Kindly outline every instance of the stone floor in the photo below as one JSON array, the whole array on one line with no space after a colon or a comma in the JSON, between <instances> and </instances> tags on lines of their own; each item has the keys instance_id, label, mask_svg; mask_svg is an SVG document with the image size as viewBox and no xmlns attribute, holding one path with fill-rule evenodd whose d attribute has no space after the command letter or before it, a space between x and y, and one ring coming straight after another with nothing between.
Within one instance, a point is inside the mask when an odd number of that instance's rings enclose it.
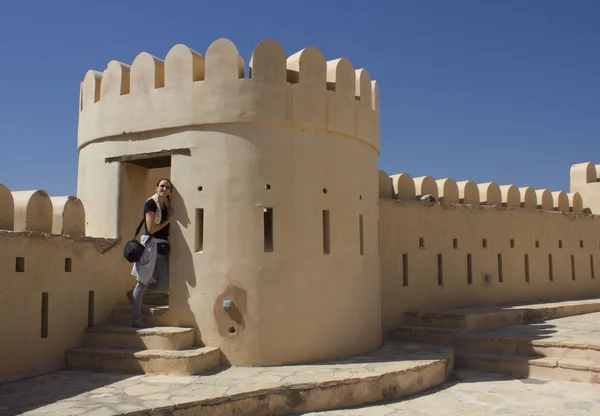
<instances>
[{"instance_id":1,"label":"stone floor","mask_svg":"<svg viewBox=\"0 0 600 416\"><path fill-rule=\"evenodd\" d=\"M340 362L299 366L259 368L228 368L203 376L171 376L149 375L132 376L97 373L61 371L33 378L0 385L0 415L92 416L169 414L190 404L215 403L247 397L256 397L292 386L314 386L318 388L345 383L349 385L360 379L376 379L385 373L395 373L430 366L449 356L447 351L434 346L389 343L375 353ZM473 415L558 416L600 415L600 385L526 379L522 380L495 374L485 374L468 371L457 371L453 377L441 387L424 394L397 402L354 409L303 414L349 416L360 415L467 416ZM493 334L516 338L600 346L600 312L525 325L519 325L493 330Z\"/></svg>"},{"instance_id":2,"label":"stone floor","mask_svg":"<svg viewBox=\"0 0 600 416\"><path fill-rule=\"evenodd\" d=\"M596 347L600 350L600 312L555 319L543 322L521 325L509 326L497 329L475 332L475 334L501 338L505 338L517 340L540 341L547 343L583 345Z\"/></svg>"},{"instance_id":3,"label":"stone floor","mask_svg":"<svg viewBox=\"0 0 600 416\"><path fill-rule=\"evenodd\" d=\"M600 416L600 385L557 381L547 381L527 379L517 379L496 374L487 374L464 370L457 370L449 381L439 388L421 395L393 403L345 410L322 412L304 413L304 415L357 416L390 416L394 415L411 416L485 416L489 415L508 416Z\"/></svg>"},{"instance_id":4,"label":"stone floor","mask_svg":"<svg viewBox=\"0 0 600 416\"><path fill-rule=\"evenodd\" d=\"M439 381L429 386L438 386L446 379L447 367L452 358L452 350L445 347L420 344L389 342L373 353L346 360L319 364L278 367L250 368L237 367L222 369L209 375L193 376L141 375L136 376L72 371L61 371L33 378L0 385L0 416L21 414L30 415L65 416L164 415L175 412L187 415L205 414L185 411L195 406L219 407L225 402L232 402L237 407L245 410L251 405L250 400L264 395L283 396L283 401L289 400L290 388L300 392L310 400L311 389L321 393L340 387L337 399L343 403L347 402L348 389L359 388L358 397L366 397L372 392L380 401L382 388L389 384L385 376L407 375L401 379L404 384L415 384L415 389L409 393L425 391L433 370ZM215 413L227 415L235 414L225 408ZM370 401L358 401L354 404L365 403ZM303 406L294 407L300 410Z\"/></svg>"}]
</instances>

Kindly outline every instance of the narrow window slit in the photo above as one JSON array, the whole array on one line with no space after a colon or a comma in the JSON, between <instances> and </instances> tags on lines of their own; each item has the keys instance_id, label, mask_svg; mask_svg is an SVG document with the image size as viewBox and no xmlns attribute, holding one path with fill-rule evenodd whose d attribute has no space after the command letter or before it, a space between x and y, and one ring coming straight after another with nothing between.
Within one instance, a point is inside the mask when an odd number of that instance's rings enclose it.
<instances>
[{"instance_id":1,"label":"narrow window slit","mask_svg":"<svg viewBox=\"0 0 600 416\"><path fill-rule=\"evenodd\" d=\"M421 237L419 239L419 248L424 248L424 239L425 238Z\"/></svg>"},{"instance_id":2,"label":"narrow window slit","mask_svg":"<svg viewBox=\"0 0 600 416\"><path fill-rule=\"evenodd\" d=\"M361 215L359 215L359 236L360 254L363 255L364 253L364 237L363 220L363 216Z\"/></svg>"},{"instance_id":3,"label":"narrow window slit","mask_svg":"<svg viewBox=\"0 0 600 416\"><path fill-rule=\"evenodd\" d=\"M510 241L510 247L513 248L515 247L515 241L516 240L512 239Z\"/></svg>"},{"instance_id":4,"label":"narrow window slit","mask_svg":"<svg viewBox=\"0 0 600 416\"><path fill-rule=\"evenodd\" d=\"M408 253L403 253L402 257L403 261L403 286L408 286L409 279L408 270Z\"/></svg>"},{"instance_id":5,"label":"narrow window slit","mask_svg":"<svg viewBox=\"0 0 600 416\"><path fill-rule=\"evenodd\" d=\"M72 270L72 259L70 258L65 258L65 272L66 272L70 273Z\"/></svg>"},{"instance_id":6,"label":"narrow window slit","mask_svg":"<svg viewBox=\"0 0 600 416\"><path fill-rule=\"evenodd\" d=\"M443 286L443 263L442 254L438 254L437 256L438 270L438 284L439 286Z\"/></svg>"},{"instance_id":7,"label":"narrow window slit","mask_svg":"<svg viewBox=\"0 0 600 416\"><path fill-rule=\"evenodd\" d=\"M487 239L483 239L482 242L482 246L483 248L487 248Z\"/></svg>"},{"instance_id":8,"label":"narrow window slit","mask_svg":"<svg viewBox=\"0 0 600 416\"><path fill-rule=\"evenodd\" d=\"M326 255L330 254L330 210L322 210L322 221L323 253Z\"/></svg>"},{"instance_id":9,"label":"narrow window slit","mask_svg":"<svg viewBox=\"0 0 600 416\"><path fill-rule=\"evenodd\" d=\"M48 338L48 325L49 319L48 315L49 311L48 312L49 304L49 296L48 292L42 292L41 319L41 338Z\"/></svg>"},{"instance_id":10,"label":"narrow window slit","mask_svg":"<svg viewBox=\"0 0 600 416\"><path fill-rule=\"evenodd\" d=\"M498 280L501 284L503 281L503 271L502 258L502 254L498 254L497 257L498 275Z\"/></svg>"},{"instance_id":11,"label":"narrow window slit","mask_svg":"<svg viewBox=\"0 0 600 416\"><path fill-rule=\"evenodd\" d=\"M593 254L590 254L590 265L591 279L595 279L594 259L594 258Z\"/></svg>"},{"instance_id":12,"label":"narrow window slit","mask_svg":"<svg viewBox=\"0 0 600 416\"><path fill-rule=\"evenodd\" d=\"M94 326L94 322L95 298L95 291L89 291L88 296L88 327L92 327Z\"/></svg>"},{"instance_id":13,"label":"narrow window slit","mask_svg":"<svg viewBox=\"0 0 600 416\"><path fill-rule=\"evenodd\" d=\"M264 242L264 252L274 252L273 229L273 208L263 208L263 220Z\"/></svg>"},{"instance_id":14,"label":"narrow window slit","mask_svg":"<svg viewBox=\"0 0 600 416\"><path fill-rule=\"evenodd\" d=\"M573 255L571 255L571 264L572 280L576 280L576 276L575 261L575 256Z\"/></svg>"},{"instance_id":15,"label":"narrow window slit","mask_svg":"<svg viewBox=\"0 0 600 416\"><path fill-rule=\"evenodd\" d=\"M472 284L473 280L472 267L472 256L471 254L467 254L467 282L469 285Z\"/></svg>"},{"instance_id":16,"label":"narrow window slit","mask_svg":"<svg viewBox=\"0 0 600 416\"><path fill-rule=\"evenodd\" d=\"M195 247L195 252L203 252L204 226L204 209L200 208L201 209L196 209L196 224Z\"/></svg>"},{"instance_id":17,"label":"narrow window slit","mask_svg":"<svg viewBox=\"0 0 600 416\"><path fill-rule=\"evenodd\" d=\"M525 281L528 282L530 281L530 276L529 259L528 254L525 254L524 257L525 276Z\"/></svg>"},{"instance_id":18,"label":"narrow window slit","mask_svg":"<svg viewBox=\"0 0 600 416\"><path fill-rule=\"evenodd\" d=\"M552 255L550 254L548 255L549 273L549 280L552 281L554 280L553 271L553 262Z\"/></svg>"},{"instance_id":19,"label":"narrow window slit","mask_svg":"<svg viewBox=\"0 0 600 416\"><path fill-rule=\"evenodd\" d=\"M454 249L458 248L458 240L459 239L455 238L453 240L453 247Z\"/></svg>"},{"instance_id":20,"label":"narrow window slit","mask_svg":"<svg viewBox=\"0 0 600 416\"><path fill-rule=\"evenodd\" d=\"M561 248L563 247L562 240L559 240L558 243L558 247Z\"/></svg>"}]
</instances>

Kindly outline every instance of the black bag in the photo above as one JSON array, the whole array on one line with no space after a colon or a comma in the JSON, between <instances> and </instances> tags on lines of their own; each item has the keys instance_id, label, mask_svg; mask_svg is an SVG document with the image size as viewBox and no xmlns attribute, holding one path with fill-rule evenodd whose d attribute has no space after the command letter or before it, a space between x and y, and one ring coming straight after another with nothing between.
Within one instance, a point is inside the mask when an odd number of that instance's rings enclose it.
<instances>
[{"instance_id":1,"label":"black bag","mask_svg":"<svg viewBox=\"0 0 600 416\"><path fill-rule=\"evenodd\" d=\"M137 237L144 223L145 219L142 219L135 232L134 238L126 243L124 250L124 256L129 262L134 263L140 260L145 250L145 246L140 243L137 239ZM152 237L150 235L148 242Z\"/></svg>"},{"instance_id":2,"label":"black bag","mask_svg":"<svg viewBox=\"0 0 600 416\"><path fill-rule=\"evenodd\" d=\"M157 253L160 255L165 256L169 255L170 251L170 244L167 242L159 242L161 243L157 243Z\"/></svg>"}]
</instances>

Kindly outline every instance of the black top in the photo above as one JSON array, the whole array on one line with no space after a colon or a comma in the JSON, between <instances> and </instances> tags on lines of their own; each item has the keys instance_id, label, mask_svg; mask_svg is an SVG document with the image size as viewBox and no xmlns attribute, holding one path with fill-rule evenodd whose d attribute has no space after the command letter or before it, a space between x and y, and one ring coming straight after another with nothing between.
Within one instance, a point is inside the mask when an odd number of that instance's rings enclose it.
<instances>
[{"instance_id":1,"label":"black top","mask_svg":"<svg viewBox=\"0 0 600 416\"><path fill-rule=\"evenodd\" d=\"M152 212L156 213L157 209L157 205L153 199L146 200L144 207L144 219L147 212ZM160 230L154 233L153 236L160 239L168 240L169 236L169 228L170 224L168 224ZM161 209L162 213L161 224L167 221L168 215L168 208L162 205ZM145 235L151 235L148 231L146 221L144 221Z\"/></svg>"}]
</instances>

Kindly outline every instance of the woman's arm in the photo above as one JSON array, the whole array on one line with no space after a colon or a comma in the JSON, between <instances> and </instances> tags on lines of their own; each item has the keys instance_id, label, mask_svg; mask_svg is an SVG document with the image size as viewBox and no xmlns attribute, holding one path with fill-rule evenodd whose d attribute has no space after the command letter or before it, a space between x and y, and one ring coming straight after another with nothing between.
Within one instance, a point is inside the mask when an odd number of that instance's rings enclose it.
<instances>
[{"instance_id":1,"label":"woman's arm","mask_svg":"<svg viewBox=\"0 0 600 416\"><path fill-rule=\"evenodd\" d=\"M151 211L150 211L145 214L146 226L147 229L150 234L153 234L164 228L168 223L169 225L172 215L169 215L168 219L160 224L155 224L155 217L156 213Z\"/></svg>"}]
</instances>

